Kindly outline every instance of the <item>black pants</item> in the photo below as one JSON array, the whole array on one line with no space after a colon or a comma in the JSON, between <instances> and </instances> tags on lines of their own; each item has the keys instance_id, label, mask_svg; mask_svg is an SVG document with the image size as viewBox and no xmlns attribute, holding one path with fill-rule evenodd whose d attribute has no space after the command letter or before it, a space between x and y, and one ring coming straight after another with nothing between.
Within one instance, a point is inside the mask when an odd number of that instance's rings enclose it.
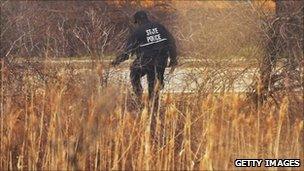
<instances>
[{"instance_id":1,"label":"black pants","mask_svg":"<svg viewBox=\"0 0 304 171\"><path fill-rule=\"evenodd\" d=\"M156 95L155 88L157 81L161 89L162 88L164 87L164 73L166 66L166 62L162 61L162 62L153 61L152 59L136 59L132 64L130 68L130 74L131 82L133 89L134 92L139 100L141 101L143 90L141 83L141 77L147 75L148 89L149 97L150 101L153 97L158 97L158 92Z\"/></svg>"},{"instance_id":2,"label":"black pants","mask_svg":"<svg viewBox=\"0 0 304 171\"><path fill-rule=\"evenodd\" d=\"M158 112L159 108L159 90L163 88L164 86L164 75L165 69L167 65L167 59L165 58L160 58L160 60L155 60L155 61L144 59L137 58L132 64L130 68L130 72L131 82L133 89L133 90L137 97L136 98L137 103L141 108L142 106L142 97L143 89L141 83L141 77L147 75L148 89L148 96L149 100L148 105L150 111L152 108L151 126L150 124L151 130L151 136L154 138L152 139L156 138L155 132L156 126L156 116ZM155 87L158 84L159 89Z\"/></svg>"}]
</instances>

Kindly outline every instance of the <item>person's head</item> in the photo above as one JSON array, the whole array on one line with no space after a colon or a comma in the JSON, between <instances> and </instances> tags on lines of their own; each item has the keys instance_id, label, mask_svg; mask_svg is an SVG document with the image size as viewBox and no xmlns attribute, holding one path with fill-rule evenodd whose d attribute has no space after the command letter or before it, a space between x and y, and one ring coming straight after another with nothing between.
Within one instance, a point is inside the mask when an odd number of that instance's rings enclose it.
<instances>
[{"instance_id":1,"label":"person's head","mask_svg":"<svg viewBox=\"0 0 304 171\"><path fill-rule=\"evenodd\" d=\"M144 11L139 11L135 13L133 17L134 17L134 23L140 25L145 23L149 21L147 13Z\"/></svg>"}]
</instances>

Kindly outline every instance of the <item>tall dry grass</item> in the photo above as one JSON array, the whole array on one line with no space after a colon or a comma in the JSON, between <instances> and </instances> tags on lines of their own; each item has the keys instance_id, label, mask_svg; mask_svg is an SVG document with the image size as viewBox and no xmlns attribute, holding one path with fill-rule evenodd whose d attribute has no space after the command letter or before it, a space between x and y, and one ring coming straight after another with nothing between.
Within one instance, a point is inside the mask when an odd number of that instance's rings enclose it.
<instances>
[{"instance_id":1,"label":"tall dry grass","mask_svg":"<svg viewBox=\"0 0 304 171\"><path fill-rule=\"evenodd\" d=\"M286 96L278 106L270 102L257 106L246 101L243 94L237 93L205 94L201 96L190 94L178 94L162 93L160 108L156 116L156 127L151 129L151 111L146 107L140 112L128 111L128 94L125 86L102 88L98 86L99 82L88 73L84 79L76 79L77 75L61 73L57 74L57 79L43 84L36 85L30 73L24 73L24 78L20 85L22 90L18 95L14 95L15 81L5 88L5 95L4 112L1 118L1 141L0 170L14 169L29 170L68 170L72 169L91 170L124 170L128 169L145 170L201 169L208 170L227 170L235 169L233 162L237 158L299 158L304 162L303 135L303 120L301 104L296 105Z\"/></svg>"}]
</instances>

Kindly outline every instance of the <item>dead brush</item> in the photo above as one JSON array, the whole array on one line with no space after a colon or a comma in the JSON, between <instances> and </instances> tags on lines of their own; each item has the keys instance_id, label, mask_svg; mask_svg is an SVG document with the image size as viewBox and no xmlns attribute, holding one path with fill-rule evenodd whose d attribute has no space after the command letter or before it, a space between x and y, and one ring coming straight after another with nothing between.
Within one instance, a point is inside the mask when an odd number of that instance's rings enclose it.
<instances>
[{"instance_id":1,"label":"dead brush","mask_svg":"<svg viewBox=\"0 0 304 171\"><path fill-rule=\"evenodd\" d=\"M151 137L151 111L147 107L140 113L133 113L127 110L125 99L126 92L124 87L119 88L115 87L103 88L98 87L98 79L94 78L93 72L88 71L86 79L74 77L65 75L58 81L51 81L37 87L32 84L23 84L25 91L20 94L26 97L20 106L13 100L14 96L7 96L4 105L5 113L1 116L3 121L1 132L1 170L14 169L34 170L39 169L55 170L60 169L103 170L108 169L127 170L131 169L142 170L171 170L175 169L184 170L204 169L213 170L234 169L233 161L237 158L299 158L303 160L303 118L297 116L294 123L289 119L290 115L301 116L301 113L290 113L288 109L291 104L289 98L285 98L278 108L271 102L256 107L250 103L246 104L245 97L238 93L209 93L202 98L188 93L176 94L162 93L161 104L156 123L155 135ZM6 87L5 92L13 91ZM293 104L293 108L297 106Z\"/></svg>"}]
</instances>

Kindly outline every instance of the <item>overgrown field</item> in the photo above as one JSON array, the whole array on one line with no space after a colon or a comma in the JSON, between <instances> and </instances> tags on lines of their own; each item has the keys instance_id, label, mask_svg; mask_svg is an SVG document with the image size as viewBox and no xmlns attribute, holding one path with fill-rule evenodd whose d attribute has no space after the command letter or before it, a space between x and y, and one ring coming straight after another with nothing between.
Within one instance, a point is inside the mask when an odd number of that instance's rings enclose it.
<instances>
[{"instance_id":1,"label":"overgrown field","mask_svg":"<svg viewBox=\"0 0 304 171\"><path fill-rule=\"evenodd\" d=\"M155 129L151 129L151 111L147 106L141 112L128 110L130 98L128 85L124 86L110 85L102 88L99 81L91 78L89 74L84 78L80 78L68 72L64 74L51 75L43 84L37 84L30 73L23 72L18 78L15 74L13 79L6 75L6 85L2 88L3 98L3 113L1 113L1 126L0 135L1 139L0 170L15 169L21 169L32 170L36 169L57 170L76 169L89 170L121 169L152 170L192 169L205 169L212 170L235 169L234 160L238 158L299 158L304 162L303 96L287 96L281 99L277 105L272 101L261 104L256 104L245 98L245 94L239 93L226 93L192 94L186 93L172 94L168 92L162 94Z\"/></svg>"}]
</instances>

